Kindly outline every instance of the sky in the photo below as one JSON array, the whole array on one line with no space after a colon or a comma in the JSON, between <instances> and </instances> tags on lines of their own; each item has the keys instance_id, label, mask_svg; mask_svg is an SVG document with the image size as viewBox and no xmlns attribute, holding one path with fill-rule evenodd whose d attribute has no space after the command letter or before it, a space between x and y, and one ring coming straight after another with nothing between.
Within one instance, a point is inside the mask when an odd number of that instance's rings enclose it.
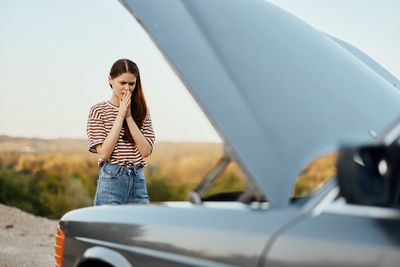
<instances>
[{"instance_id":1,"label":"sky","mask_svg":"<svg viewBox=\"0 0 400 267\"><path fill-rule=\"evenodd\" d=\"M86 138L86 123L90 107L97 103L110 98L111 92L107 82L108 73L113 62L120 58L130 58L137 63L141 72L142 85L149 107L158 141L189 142L219 142L220 138L200 109L171 69L143 29L118 1L106 0L74 0L68 1L46 0L15 0L0 2L0 135L23 137L54 138ZM358 47L400 79L400 0L272 0L271 2L299 17L318 29L348 42Z\"/></svg>"}]
</instances>

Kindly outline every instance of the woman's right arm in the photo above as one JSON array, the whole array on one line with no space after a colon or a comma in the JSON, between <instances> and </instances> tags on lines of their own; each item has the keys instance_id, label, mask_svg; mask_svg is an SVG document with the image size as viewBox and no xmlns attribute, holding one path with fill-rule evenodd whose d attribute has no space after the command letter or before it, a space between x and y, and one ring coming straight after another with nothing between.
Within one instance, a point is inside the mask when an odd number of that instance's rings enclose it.
<instances>
[{"instance_id":1,"label":"woman's right arm","mask_svg":"<svg viewBox=\"0 0 400 267\"><path fill-rule=\"evenodd\" d=\"M109 160L112 153L118 140L121 129L123 124L124 118L121 118L121 116L117 116L116 120L115 120L110 132L102 144L100 144L96 145L96 150L99 155L100 158L104 160Z\"/></svg>"}]
</instances>

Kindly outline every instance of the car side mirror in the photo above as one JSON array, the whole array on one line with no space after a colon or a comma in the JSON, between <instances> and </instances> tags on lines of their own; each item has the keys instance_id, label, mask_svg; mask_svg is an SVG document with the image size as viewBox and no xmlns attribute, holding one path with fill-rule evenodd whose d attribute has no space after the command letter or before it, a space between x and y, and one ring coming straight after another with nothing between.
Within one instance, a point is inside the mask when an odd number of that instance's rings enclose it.
<instances>
[{"instance_id":1,"label":"car side mirror","mask_svg":"<svg viewBox=\"0 0 400 267\"><path fill-rule=\"evenodd\" d=\"M382 145L373 145L350 147L341 147L339 150L337 164L337 180L340 192L345 199L347 203L363 205L390 207L398 206L400 202L400 145L394 144L390 146Z\"/></svg>"}]
</instances>

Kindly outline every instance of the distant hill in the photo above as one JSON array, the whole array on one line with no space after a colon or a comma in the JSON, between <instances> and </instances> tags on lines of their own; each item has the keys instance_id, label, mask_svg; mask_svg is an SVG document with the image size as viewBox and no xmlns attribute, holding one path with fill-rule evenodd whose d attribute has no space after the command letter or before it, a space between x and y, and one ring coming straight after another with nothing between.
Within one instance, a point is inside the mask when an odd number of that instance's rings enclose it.
<instances>
[{"instance_id":1,"label":"distant hill","mask_svg":"<svg viewBox=\"0 0 400 267\"><path fill-rule=\"evenodd\" d=\"M17 137L12 137L4 135L0 135L0 152L76 152L76 153L83 152L88 152L87 147L87 139L72 139L67 138L53 139L31 138ZM201 153L209 152L209 149L221 148L223 144L217 143L195 142L156 142L155 153L157 149L165 150L176 149L185 154L190 154L193 148L194 149Z\"/></svg>"},{"instance_id":2,"label":"distant hill","mask_svg":"<svg viewBox=\"0 0 400 267\"><path fill-rule=\"evenodd\" d=\"M0 138L0 152L4 151L23 152L86 152L87 141L84 139L47 139L31 138L13 137L1 135Z\"/></svg>"}]
</instances>

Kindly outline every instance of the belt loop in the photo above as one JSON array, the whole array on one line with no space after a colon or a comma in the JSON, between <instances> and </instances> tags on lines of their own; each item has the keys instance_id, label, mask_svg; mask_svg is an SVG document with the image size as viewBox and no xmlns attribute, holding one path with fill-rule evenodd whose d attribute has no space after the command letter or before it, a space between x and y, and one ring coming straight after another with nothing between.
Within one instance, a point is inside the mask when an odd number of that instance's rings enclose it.
<instances>
[{"instance_id":1,"label":"belt loop","mask_svg":"<svg viewBox=\"0 0 400 267\"><path fill-rule=\"evenodd\" d=\"M119 166L117 171L117 175L121 175L120 171L123 170L122 167L123 166L118 164L118 166Z\"/></svg>"}]
</instances>

